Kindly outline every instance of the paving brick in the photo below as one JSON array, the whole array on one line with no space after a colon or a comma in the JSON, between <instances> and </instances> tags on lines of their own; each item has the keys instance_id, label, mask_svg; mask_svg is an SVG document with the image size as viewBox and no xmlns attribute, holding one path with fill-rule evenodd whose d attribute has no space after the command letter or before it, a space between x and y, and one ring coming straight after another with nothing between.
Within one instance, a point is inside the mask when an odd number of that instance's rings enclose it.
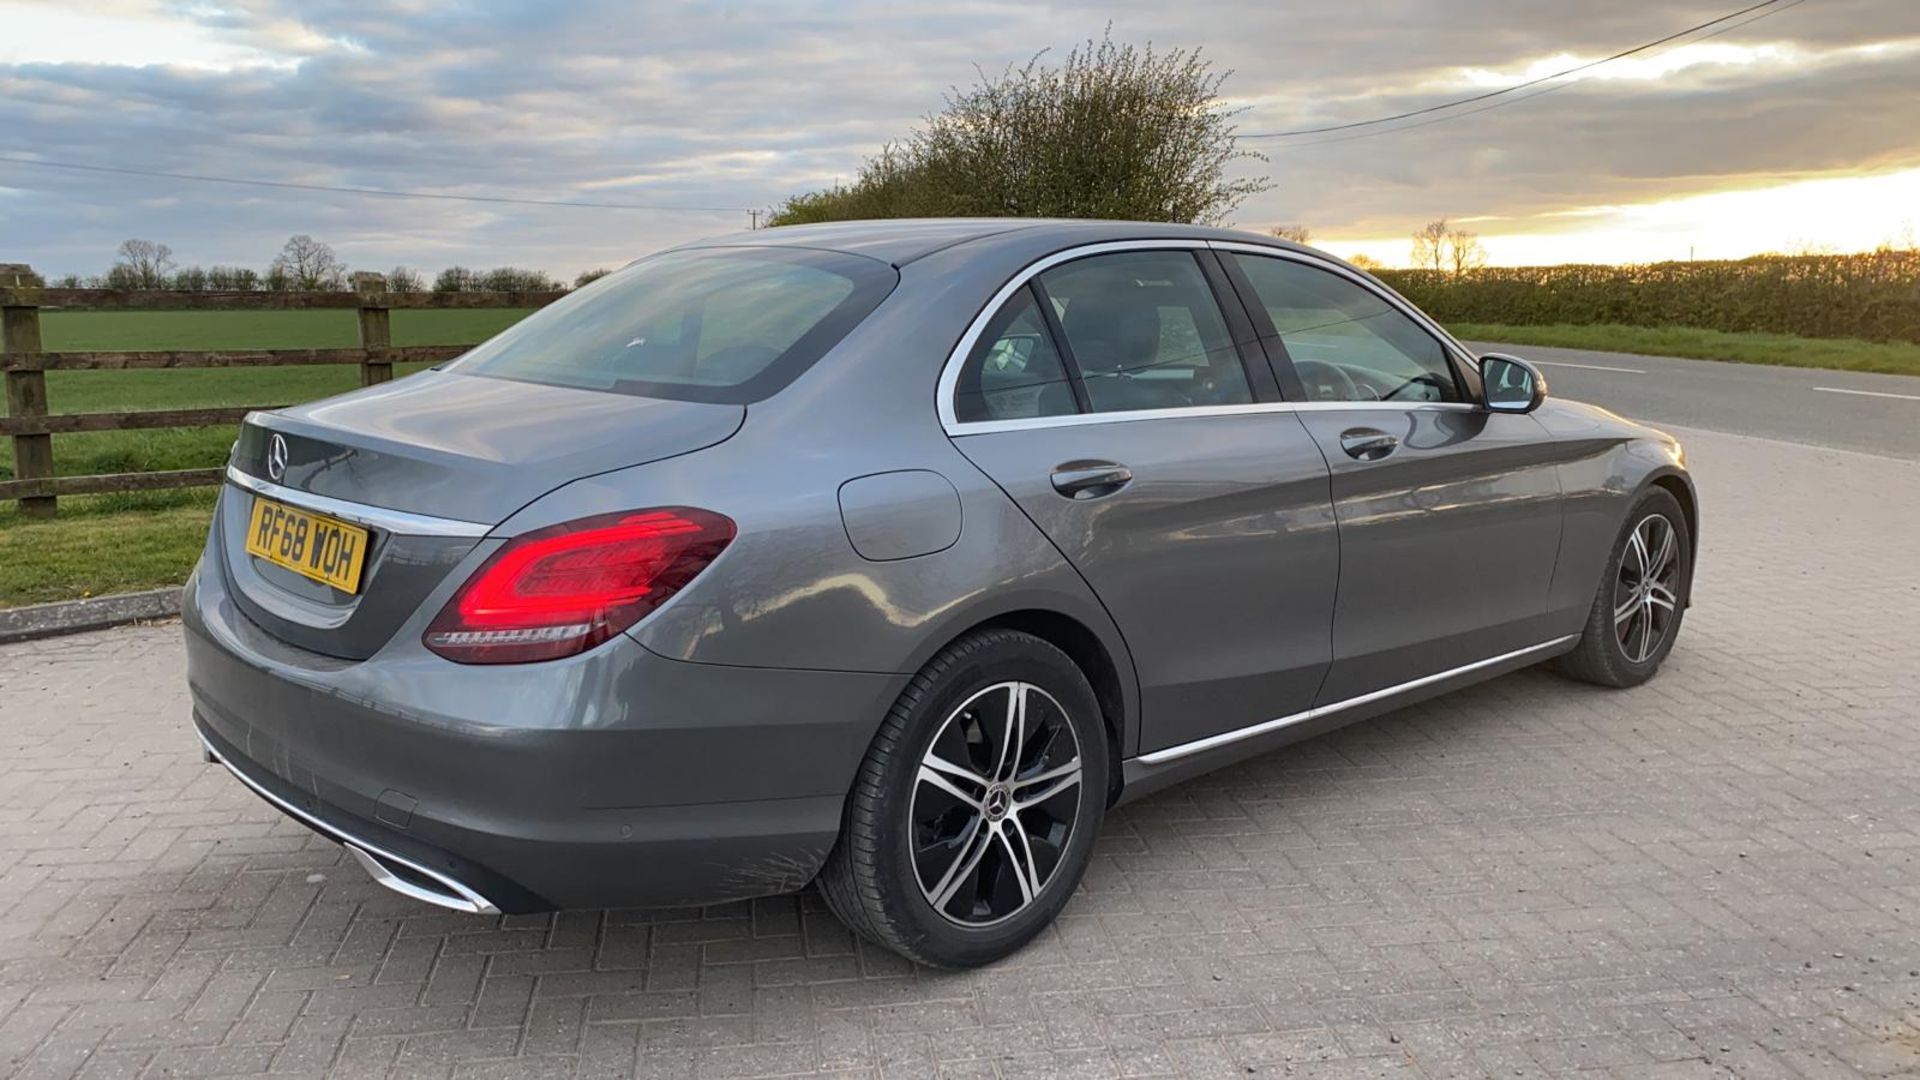
<instances>
[{"instance_id":1,"label":"paving brick","mask_svg":"<svg viewBox=\"0 0 1920 1080\"><path fill-rule=\"evenodd\" d=\"M372 885L344 855L199 761L187 725L177 626L137 627L0 648L0 1077L209 1075L223 1070L293 1077L1110 1076L1633 1076L1853 1077L1920 1073L1920 885L1920 565L1903 539L1920 533L1920 465L1778 443L1685 432L1707 510L1696 605L1662 677L1632 692L1601 691L1528 670L1191 781L1111 814L1086 883L1053 928L1017 958L978 973L930 973L854 940L811 893L700 909L633 909L480 919L429 909Z\"/></svg>"}]
</instances>

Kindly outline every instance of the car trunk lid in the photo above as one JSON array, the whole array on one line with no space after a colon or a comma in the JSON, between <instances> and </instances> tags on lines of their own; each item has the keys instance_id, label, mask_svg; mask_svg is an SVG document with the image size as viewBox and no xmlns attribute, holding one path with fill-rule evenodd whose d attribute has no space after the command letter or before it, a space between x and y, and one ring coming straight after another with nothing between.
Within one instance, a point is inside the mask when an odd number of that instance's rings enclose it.
<instances>
[{"instance_id":1,"label":"car trunk lid","mask_svg":"<svg viewBox=\"0 0 1920 1080\"><path fill-rule=\"evenodd\" d=\"M222 559L240 606L260 625L298 648L361 660L379 650L498 522L550 490L582 477L689 453L725 440L740 428L746 409L738 405L678 401L442 372L426 373L311 404L248 417L235 448L231 470L238 474L224 493L215 525ZM246 552L254 502L263 497L367 529L366 546L358 590L348 593Z\"/></svg>"}]
</instances>

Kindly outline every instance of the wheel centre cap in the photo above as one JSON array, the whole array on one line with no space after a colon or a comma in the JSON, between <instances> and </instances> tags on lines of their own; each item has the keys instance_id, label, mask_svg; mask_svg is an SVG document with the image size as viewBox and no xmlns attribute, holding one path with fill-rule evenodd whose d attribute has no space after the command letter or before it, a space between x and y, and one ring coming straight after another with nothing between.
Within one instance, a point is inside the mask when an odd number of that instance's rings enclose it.
<instances>
[{"instance_id":1,"label":"wheel centre cap","mask_svg":"<svg viewBox=\"0 0 1920 1080\"><path fill-rule=\"evenodd\" d=\"M1006 786L997 784L988 789L984 802L987 817L995 822L1006 816L1011 806L1011 792Z\"/></svg>"}]
</instances>

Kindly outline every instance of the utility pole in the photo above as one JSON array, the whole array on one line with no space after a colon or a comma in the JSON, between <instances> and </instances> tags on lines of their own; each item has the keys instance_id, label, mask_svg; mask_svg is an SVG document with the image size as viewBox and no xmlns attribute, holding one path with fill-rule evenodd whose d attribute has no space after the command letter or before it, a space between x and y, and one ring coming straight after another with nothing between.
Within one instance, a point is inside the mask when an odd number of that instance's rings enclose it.
<instances>
[{"instance_id":1,"label":"utility pole","mask_svg":"<svg viewBox=\"0 0 1920 1080\"><path fill-rule=\"evenodd\" d=\"M750 230L757 230L758 226L758 217L759 211L755 209L749 211L750 215Z\"/></svg>"}]
</instances>

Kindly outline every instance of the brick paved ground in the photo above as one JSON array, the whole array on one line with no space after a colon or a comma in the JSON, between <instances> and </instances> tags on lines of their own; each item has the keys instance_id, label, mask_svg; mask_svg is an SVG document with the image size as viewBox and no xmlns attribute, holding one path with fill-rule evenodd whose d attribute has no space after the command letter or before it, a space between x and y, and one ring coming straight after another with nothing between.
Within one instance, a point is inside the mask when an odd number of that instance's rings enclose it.
<instances>
[{"instance_id":1,"label":"brick paved ground","mask_svg":"<svg viewBox=\"0 0 1920 1080\"><path fill-rule=\"evenodd\" d=\"M1852 1076L1920 1071L1920 465L1702 433L1689 437L1708 506L1699 600L1665 675L1640 691L1603 693L1530 671L1255 761L1119 812L1106 828L1092 876L1055 931L1016 960L976 974L933 974L854 944L810 896L700 911L611 911L488 920L439 914L373 887L330 845L285 821L194 752L174 627L132 629L0 650L0 1075L116 1077L263 1073L342 1076L1149 1075L1562 1075L1586 1068L1627 1075Z\"/></svg>"}]
</instances>

